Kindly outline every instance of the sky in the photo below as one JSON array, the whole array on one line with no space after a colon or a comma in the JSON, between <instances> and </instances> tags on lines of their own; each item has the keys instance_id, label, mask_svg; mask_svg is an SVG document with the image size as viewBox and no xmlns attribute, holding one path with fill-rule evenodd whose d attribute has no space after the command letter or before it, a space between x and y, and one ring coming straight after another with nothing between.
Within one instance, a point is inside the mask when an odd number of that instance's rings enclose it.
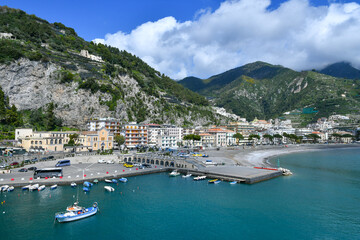
<instances>
[{"instance_id":1,"label":"sky","mask_svg":"<svg viewBox=\"0 0 360 240\"><path fill-rule=\"evenodd\" d=\"M50 22L61 22L67 26L74 28L78 35L86 40L104 43L135 54L157 70L175 79L181 79L188 76L205 78L254 61L263 61L284 66L297 70L320 69L331 63L348 60L355 67L360 68L360 0L181 0L105 0L101 1L87 0L58 1L40 0L0 0L0 5L21 9L28 13L33 14Z\"/></svg>"}]
</instances>

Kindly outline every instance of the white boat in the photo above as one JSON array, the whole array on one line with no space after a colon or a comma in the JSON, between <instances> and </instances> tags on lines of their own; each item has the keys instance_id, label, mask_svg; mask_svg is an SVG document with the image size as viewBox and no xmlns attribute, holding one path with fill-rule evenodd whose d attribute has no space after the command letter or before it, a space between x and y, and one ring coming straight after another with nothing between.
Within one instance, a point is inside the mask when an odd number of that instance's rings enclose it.
<instances>
[{"instance_id":1,"label":"white boat","mask_svg":"<svg viewBox=\"0 0 360 240\"><path fill-rule=\"evenodd\" d=\"M197 181L206 179L206 176L197 176L199 177L195 177L194 180Z\"/></svg>"},{"instance_id":2,"label":"white boat","mask_svg":"<svg viewBox=\"0 0 360 240\"><path fill-rule=\"evenodd\" d=\"M38 187L38 191L41 191L45 189L45 185L42 185Z\"/></svg>"},{"instance_id":3,"label":"white boat","mask_svg":"<svg viewBox=\"0 0 360 240\"><path fill-rule=\"evenodd\" d=\"M71 185L71 187L76 187L78 185L74 182L72 182Z\"/></svg>"},{"instance_id":4,"label":"white boat","mask_svg":"<svg viewBox=\"0 0 360 240\"><path fill-rule=\"evenodd\" d=\"M123 183L125 183L129 180L128 179L123 177L124 178L120 178L119 181Z\"/></svg>"},{"instance_id":5,"label":"white boat","mask_svg":"<svg viewBox=\"0 0 360 240\"><path fill-rule=\"evenodd\" d=\"M25 185L27 186L23 186L22 189L23 190L29 190L29 187L32 185Z\"/></svg>"},{"instance_id":6,"label":"white boat","mask_svg":"<svg viewBox=\"0 0 360 240\"><path fill-rule=\"evenodd\" d=\"M7 191L7 190L9 187L9 185L3 185L1 188L2 193L3 192Z\"/></svg>"},{"instance_id":7,"label":"white boat","mask_svg":"<svg viewBox=\"0 0 360 240\"><path fill-rule=\"evenodd\" d=\"M104 186L104 189L110 192L116 191L115 190L113 187L109 186Z\"/></svg>"},{"instance_id":8,"label":"white boat","mask_svg":"<svg viewBox=\"0 0 360 240\"><path fill-rule=\"evenodd\" d=\"M289 176L293 174L289 169L283 168L278 168L278 170L282 171L282 175L287 176Z\"/></svg>"},{"instance_id":9,"label":"white boat","mask_svg":"<svg viewBox=\"0 0 360 240\"><path fill-rule=\"evenodd\" d=\"M113 183L112 180L108 179L103 180L108 183Z\"/></svg>"},{"instance_id":10,"label":"white boat","mask_svg":"<svg viewBox=\"0 0 360 240\"><path fill-rule=\"evenodd\" d=\"M14 191L14 187L12 186L11 186L6 190L9 192Z\"/></svg>"},{"instance_id":11,"label":"white boat","mask_svg":"<svg viewBox=\"0 0 360 240\"><path fill-rule=\"evenodd\" d=\"M181 176L184 178L188 178L192 176L192 174L188 174Z\"/></svg>"},{"instance_id":12,"label":"white boat","mask_svg":"<svg viewBox=\"0 0 360 240\"><path fill-rule=\"evenodd\" d=\"M56 183L55 185L53 185L49 188L52 190L56 189L57 187Z\"/></svg>"},{"instance_id":13,"label":"white boat","mask_svg":"<svg viewBox=\"0 0 360 240\"><path fill-rule=\"evenodd\" d=\"M98 205L95 201L92 207L86 208L78 206L78 202L76 202L71 206L67 207L66 211L65 212L57 213L55 215L55 220L57 220L59 222L68 222L77 220L82 219L87 217L92 216L96 214L98 209Z\"/></svg>"},{"instance_id":14,"label":"white boat","mask_svg":"<svg viewBox=\"0 0 360 240\"><path fill-rule=\"evenodd\" d=\"M39 188L39 184L33 184L35 185L31 185L29 188L29 191L33 191L38 189Z\"/></svg>"},{"instance_id":15,"label":"white boat","mask_svg":"<svg viewBox=\"0 0 360 240\"><path fill-rule=\"evenodd\" d=\"M229 183L233 185L238 183L236 182L238 181L233 181Z\"/></svg>"},{"instance_id":16,"label":"white boat","mask_svg":"<svg viewBox=\"0 0 360 240\"><path fill-rule=\"evenodd\" d=\"M179 171L178 173L177 170L172 171L169 175L171 177L175 177L180 175Z\"/></svg>"}]
</instances>

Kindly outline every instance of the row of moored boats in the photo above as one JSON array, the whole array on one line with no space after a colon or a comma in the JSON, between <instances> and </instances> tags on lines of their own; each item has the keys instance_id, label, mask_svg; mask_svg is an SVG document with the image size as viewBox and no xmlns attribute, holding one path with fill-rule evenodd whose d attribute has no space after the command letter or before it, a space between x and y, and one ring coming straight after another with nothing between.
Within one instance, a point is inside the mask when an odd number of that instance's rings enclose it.
<instances>
[{"instance_id":1,"label":"row of moored boats","mask_svg":"<svg viewBox=\"0 0 360 240\"><path fill-rule=\"evenodd\" d=\"M47 187L44 185L35 184L31 185L32 184L24 186L20 189L24 190L33 191L41 191L45 189ZM0 187L0 191L3 192L11 192L15 189L14 186L4 185ZM49 188L52 190L57 188L57 187L56 183L55 185L53 185Z\"/></svg>"},{"instance_id":2,"label":"row of moored boats","mask_svg":"<svg viewBox=\"0 0 360 240\"><path fill-rule=\"evenodd\" d=\"M197 176L192 179L195 181L205 180L207 177L204 175L202 176ZM175 177L180 175L180 173L176 170L172 171L169 175L171 177ZM214 184L217 184L221 182L221 180L217 179L212 179L207 182ZM190 173L187 174L182 176L184 178L188 178L192 176L192 174L188 174ZM234 181L230 182L230 184L236 184L237 182L238 181Z\"/></svg>"}]
</instances>

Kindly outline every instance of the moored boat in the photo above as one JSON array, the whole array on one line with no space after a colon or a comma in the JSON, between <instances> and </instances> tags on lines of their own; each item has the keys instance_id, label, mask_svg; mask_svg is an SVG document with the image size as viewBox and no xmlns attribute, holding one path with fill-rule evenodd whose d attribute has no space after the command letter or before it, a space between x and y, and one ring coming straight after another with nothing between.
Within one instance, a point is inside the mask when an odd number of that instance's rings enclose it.
<instances>
[{"instance_id":1,"label":"moored boat","mask_svg":"<svg viewBox=\"0 0 360 240\"><path fill-rule=\"evenodd\" d=\"M119 182L115 179L110 180L113 182L111 183L115 183Z\"/></svg>"},{"instance_id":2,"label":"moored boat","mask_svg":"<svg viewBox=\"0 0 360 240\"><path fill-rule=\"evenodd\" d=\"M218 180L213 183L216 184L217 184L221 182L221 180Z\"/></svg>"},{"instance_id":3,"label":"moored boat","mask_svg":"<svg viewBox=\"0 0 360 240\"><path fill-rule=\"evenodd\" d=\"M74 187L73 188L77 186L78 185L74 182L73 181L70 185L72 186L70 187Z\"/></svg>"},{"instance_id":4,"label":"moored boat","mask_svg":"<svg viewBox=\"0 0 360 240\"><path fill-rule=\"evenodd\" d=\"M38 191L41 191L45 189L45 185L42 185L38 187Z\"/></svg>"},{"instance_id":5,"label":"moored boat","mask_svg":"<svg viewBox=\"0 0 360 240\"><path fill-rule=\"evenodd\" d=\"M199 177L194 177L193 181L194 180L197 181L206 179L206 176L197 176Z\"/></svg>"},{"instance_id":6,"label":"moored boat","mask_svg":"<svg viewBox=\"0 0 360 240\"><path fill-rule=\"evenodd\" d=\"M39 184L33 184L35 185L31 185L29 188L29 191L33 191L38 189L39 188Z\"/></svg>"},{"instance_id":7,"label":"moored boat","mask_svg":"<svg viewBox=\"0 0 360 240\"><path fill-rule=\"evenodd\" d=\"M9 185L3 185L0 190L2 191L0 192L4 192L8 190L7 189L9 188Z\"/></svg>"},{"instance_id":8,"label":"moored boat","mask_svg":"<svg viewBox=\"0 0 360 240\"><path fill-rule=\"evenodd\" d=\"M57 187L56 183L55 185L53 185L49 188L52 190L56 189Z\"/></svg>"},{"instance_id":9,"label":"moored boat","mask_svg":"<svg viewBox=\"0 0 360 240\"><path fill-rule=\"evenodd\" d=\"M96 184L100 181L97 179L96 179L92 182Z\"/></svg>"},{"instance_id":10,"label":"moored boat","mask_svg":"<svg viewBox=\"0 0 360 240\"><path fill-rule=\"evenodd\" d=\"M120 178L119 181L123 183L125 183L129 180L126 178Z\"/></svg>"},{"instance_id":11,"label":"moored boat","mask_svg":"<svg viewBox=\"0 0 360 240\"><path fill-rule=\"evenodd\" d=\"M238 183L236 182L238 181L233 181L229 183L233 185Z\"/></svg>"},{"instance_id":12,"label":"moored boat","mask_svg":"<svg viewBox=\"0 0 360 240\"><path fill-rule=\"evenodd\" d=\"M86 180L83 184L84 186L88 188L93 186L93 183L91 183L87 181Z\"/></svg>"},{"instance_id":13,"label":"moored boat","mask_svg":"<svg viewBox=\"0 0 360 240\"><path fill-rule=\"evenodd\" d=\"M78 206L78 202L76 202L71 206L67 207L66 211L65 212L57 213L55 215L55 220L57 220L59 222L69 222L85 218L96 214L98 210L98 205L95 201L92 207L86 208Z\"/></svg>"},{"instance_id":14,"label":"moored boat","mask_svg":"<svg viewBox=\"0 0 360 240\"><path fill-rule=\"evenodd\" d=\"M175 177L180 175L179 171L178 173L177 170L172 171L169 175L171 177Z\"/></svg>"},{"instance_id":15,"label":"moored boat","mask_svg":"<svg viewBox=\"0 0 360 240\"><path fill-rule=\"evenodd\" d=\"M104 189L110 192L116 191L115 190L113 187L109 186L104 186Z\"/></svg>"},{"instance_id":16,"label":"moored boat","mask_svg":"<svg viewBox=\"0 0 360 240\"><path fill-rule=\"evenodd\" d=\"M181 176L184 178L188 178L192 176L192 174L188 174Z\"/></svg>"},{"instance_id":17,"label":"moored boat","mask_svg":"<svg viewBox=\"0 0 360 240\"><path fill-rule=\"evenodd\" d=\"M108 183L112 183L112 180L108 179L103 180Z\"/></svg>"},{"instance_id":18,"label":"moored boat","mask_svg":"<svg viewBox=\"0 0 360 240\"><path fill-rule=\"evenodd\" d=\"M29 190L29 187L32 185L25 185L27 186L23 186L22 189L23 190Z\"/></svg>"},{"instance_id":19,"label":"moored boat","mask_svg":"<svg viewBox=\"0 0 360 240\"><path fill-rule=\"evenodd\" d=\"M11 187L8 187L7 191L10 192L14 191L14 186L9 186Z\"/></svg>"},{"instance_id":20,"label":"moored boat","mask_svg":"<svg viewBox=\"0 0 360 240\"><path fill-rule=\"evenodd\" d=\"M219 180L217 179L211 179L213 180L209 180L208 183L214 183Z\"/></svg>"},{"instance_id":21,"label":"moored boat","mask_svg":"<svg viewBox=\"0 0 360 240\"><path fill-rule=\"evenodd\" d=\"M83 187L83 191L86 192L90 192L90 189L87 187Z\"/></svg>"}]
</instances>

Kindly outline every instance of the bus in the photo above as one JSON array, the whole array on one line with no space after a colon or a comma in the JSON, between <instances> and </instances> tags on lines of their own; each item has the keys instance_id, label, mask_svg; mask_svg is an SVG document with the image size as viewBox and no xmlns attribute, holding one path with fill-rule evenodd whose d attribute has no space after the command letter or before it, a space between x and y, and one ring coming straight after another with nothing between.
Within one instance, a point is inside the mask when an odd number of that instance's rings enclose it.
<instances>
[{"instance_id":1,"label":"bus","mask_svg":"<svg viewBox=\"0 0 360 240\"><path fill-rule=\"evenodd\" d=\"M59 160L55 166L55 167L70 166L70 160Z\"/></svg>"},{"instance_id":2,"label":"bus","mask_svg":"<svg viewBox=\"0 0 360 240\"><path fill-rule=\"evenodd\" d=\"M62 169L63 168L44 168L42 169L38 169L34 171L34 179L39 177L40 178L44 178L61 177L63 176Z\"/></svg>"}]
</instances>

